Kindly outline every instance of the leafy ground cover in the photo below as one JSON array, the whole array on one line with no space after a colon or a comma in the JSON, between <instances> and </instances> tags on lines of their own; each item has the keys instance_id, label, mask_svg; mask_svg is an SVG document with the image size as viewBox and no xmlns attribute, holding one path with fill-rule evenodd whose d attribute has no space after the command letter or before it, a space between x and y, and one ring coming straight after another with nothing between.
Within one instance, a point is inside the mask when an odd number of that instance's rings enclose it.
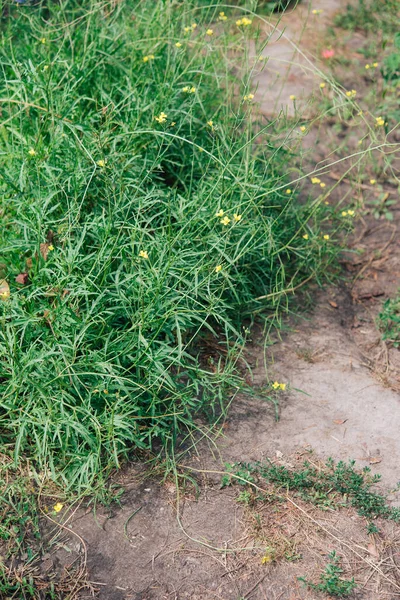
<instances>
[{"instance_id":1,"label":"leafy ground cover","mask_svg":"<svg viewBox=\"0 0 400 600\"><path fill-rule=\"evenodd\" d=\"M2 289L0 342L2 371L0 382L0 422L2 442L18 463L22 455L29 456L36 468L76 489L87 489L105 468L116 465L129 448L150 449L156 440L162 447L175 442L179 433L194 426L194 416L222 409L226 387L239 384L233 373L244 334L243 319L262 309L278 315L286 306L288 293L308 280L320 277L337 252L326 232L328 213L320 200L298 202L296 182L289 183L288 170L292 152L281 139L282 123L260 119L253 103L247 47L249 37L258 38L251 11L228 16L223 11L191 3L105 3L51 2L41 5L6 4L1 23L1 207L3 224L0 241ZM200 357L201 338L214 335L225 349L225 356L205 364ZM232 53L244 55L240 78L232 74L229 61Z\"/></svg>"},{"instance_id":2,"label":"leafy ground cover","mask_svg":"<svg viewBox=\"0 0 400 600\"><path fill-rule=\"evenodd\" d=\"M300 145L295 142L313 126L306 117L263 119L254 100L251 77L269 51L260 43L255 3L233 8L211 6L206 2L130 2L120 3L5 4L0 27L1 43L0 207L3 226L0 232L0 434L4 452L1 485L4 510L0 522L1 552L6 559L0 575L0 595L18 598L76 598L86 575L84 567L77 573L38 577L37 568L49 540L43 522L52 519L55 526L65 498L58 488L48 484L49 476L71 490L93 491L96 484L104 497L103 480L130 450L166 449L208 417L211 421L224 410L227 392L243 386L237 365L252 319L268 317L267 323L278 322L294 291L310 281L324 281L340 247L335 234L350 228L358 206L346 196L337 207L327 203L323 181L313 176L311 198L301 189L306 175L298 170ZM384 33L385 60L382 64L375 37L363 51L370 68L364 71L371 92L362 97L374 109L371 118L359 114L360 91L354 98L348 81L335 84L337 55L325 62L334 68L321 86L321 116L339 116L335 127L366 125L359 158L368 157L369 143L383 146L399 112L396 97L398 44L393 28ZM333 506L330 493L318 480L307 499L320 507ZM390 220L390 202L383 192L373 209L377 219ZM340 566L331 560L317 585L325 585L329 574L340 587ZM366 499L383 511L389 510L383 499L362 488ZM388 156L383 166L375 162L377 180L392 172ZM366 25L349 10L346 15L349 29ZM357 162L357 176L364 185L370 178ZM255 43L255 59L248 56L249 43ZM354 152L343 145L341 156Z\"/></svg>"}]
</instances>

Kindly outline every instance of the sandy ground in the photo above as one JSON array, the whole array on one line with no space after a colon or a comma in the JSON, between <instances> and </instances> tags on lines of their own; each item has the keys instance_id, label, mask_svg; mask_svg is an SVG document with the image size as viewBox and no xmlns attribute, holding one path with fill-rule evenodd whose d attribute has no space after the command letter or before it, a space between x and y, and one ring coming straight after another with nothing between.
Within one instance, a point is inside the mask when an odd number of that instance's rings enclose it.
<instances>
[{"instance_id":1,"label":"sandy ground","mask_svg":"<svg viewBox=\"0 0 400 600\"><path fill-rule=\"evenodd\" d=\"M87 567L92 584L102 600L220 599L227 600L290 600L328 597L303 587L297 578L306 575L315 581L326 562L327 552L335 550L343 556L345 574L354 576L359 588L349 597L370 600L383 598L394 599L400 596L400 563L399 528L389 523L379 523L380 536L366 534L366 521L353 510L333 511L307 506L292 497L281 503L258 503L245 507L237 501L238 487L219 488L225 463L270 460L294 466L306 458L317 462L331 457L337 460L355 459L360 467L369 466L374 473L382 473L382 488L390 493L391 502L400 505L400 493L393 490L400 479L400 374L398 353L381 342L374 320L385 298L393 294L398 286L400 270L399 224L400 204L394 207L395 220L391 223L364 218L353 236L353 250L363 249L363 253L352 252L344 261L348 274L347 282L340 287L315 290L315 309L290 323L288 333L265 352L262 336L256 335L245 356L251 366L254 387L261 387L276 379L290 384L280 399L278 421L272 403L247 397L236 397L220 434L212 443L201 442L182 462L180 474L191 473L199 488L189 485L178 493L173 480L143 479L140 465L131 464L117 479L125 488L120 507L92 511L79 508L69 525L76 534L66 538L51 558L54 564L72 561L87 549ZM265 114L273 114L282 107L290 113L293 108L292 93L305 105L321 79L309 70L309 58L319 52L322 41L310 32L324 31L338 7L347 3L340 0L316 0L311 4L305 2L282 19L269 47L267 69L257 76L258 98ZM294 558L260 564L266 547L284 548ZM311 16L307 28L302 26L311 9L323 9L321 15ZM328 148L319 145L316 151L323 157ZM266 37L273 29L265 24ZM353 256L362 256L358 264ZM82 598L93 597L82 592Z\"/></svg>"}]
</instances>

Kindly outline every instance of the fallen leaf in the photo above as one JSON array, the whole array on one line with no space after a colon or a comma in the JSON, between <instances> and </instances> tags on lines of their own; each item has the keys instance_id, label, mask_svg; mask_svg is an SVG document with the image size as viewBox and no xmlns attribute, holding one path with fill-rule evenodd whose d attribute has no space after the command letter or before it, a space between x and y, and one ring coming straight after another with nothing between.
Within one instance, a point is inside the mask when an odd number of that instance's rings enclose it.
<instances>
[{"instance_id":1,"label":"fallen leaf","mask_svg":"<svg viewBox=\"0 0 400 600\"><path fill-rule=\"evenodd\" d=\"M376 457L370 457L369 459L369 463L373 465L373 464L377 464L381 462L382 460L382 458Z\"/></svg>"},{"instance_id":2,"label":"fallen leaf","mask_svg":"<svg viewBox=\"0 0 400 600\"><path fill-rule=\"evenodd\" d=\"M0 300L4 301L9 299L10 295L10 290L9 285L5 279L0 279Z\"/></svg>"},{"instance_id":3,"label":"fallen leaf","mask_svg":"<svg viewBox=\"0 0 400 600\"><path fill-rule=\"evenodd\" d=\"M28 257L30 258L26 258L26 265L27 269L31 269L33 265L33 261L32 258Z\"/></svg>"},{"instance_id":4,"label":"fallen leaf","mask_svg":"<svg viewBox=\"0 0 400 600\"><path fill-rule=\"evenodd\" d=\"M50 244L46 243L41 243L40 246L40 252L44 260L47 260L49 249Z\"/></svg>"},{"instance_id":5,"label":"fallen leaf","mask_svg":"<svg viewBox=\"0 0 400 600\"><path fill-rule=\"evenodd\" d=\"M21 285L25 285L27 284L29 280L28 273L24 272L17 275L15 279L16 283L23 284Z\"/></svg>"},{"instance_id":6,"label":"fallen leaf","mask_svg":"<svg viewBox=\"0 0 400 600\"><path fill-rule=\"evenodd\" d=\"M349 419L342 419L344 420L338 419L337 420L333 420L333 423L337 425L341 425L345 423Z\"/></svg>"},{"instance_id":7,"label":"fallen leaf","mask_svg":"<svg viewBox=\"0 0 400 600\"><path fill-rule=\"evenodd\" d=\"M338 308L338 304L335 302L330 300L328 301L331 306L336 309Z\"/></svg>"},{"instance_id":8,"label":"fallen leaf","mask_svg":"<svg viewBox=\"0 0 400 600\"><path fill-rule=\"evenodd\" d=\"M369 543L367 548L369 553L376 558L379 558L379 553L377 548L376 547L375 543L371 542L372 543Z\"/></svg>"}]
</instances>

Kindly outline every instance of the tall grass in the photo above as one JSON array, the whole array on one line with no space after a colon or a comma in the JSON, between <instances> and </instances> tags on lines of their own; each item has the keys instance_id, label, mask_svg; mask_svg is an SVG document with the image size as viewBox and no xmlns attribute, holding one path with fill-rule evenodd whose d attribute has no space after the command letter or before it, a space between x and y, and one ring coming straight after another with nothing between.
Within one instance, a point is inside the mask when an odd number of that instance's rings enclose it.
<instances>
[{"instance_id":1,"label":"tall grass","mask_svg":"<svg viewBox=\"0 0 400 600\"><path fill-rule=\"evenodd\" d=\"M194 426L194 419L223 405L227 390L235 380L236 344L244 341L243 318L261 310L279 314L293 289L314 277L321 277L335 253L330 241L323 239L320 227L326 216L323 202L298 201L296 186L288 181L288 166L293 159L277 122L261 119L252 100L244 99L252 91L247 53L248 37L257 37L256 25L237 26L235 15L219 19L220 7L200 7L193 2L123 2L62 0L41 5L5 5L1 22L0 141L1 210L0 255L3 283L0 305L0 441L13 451L16 462L24 453L42 470L82 490L105 468L116 464L130 448L150 449L156 440L162 446L175 442L179 433ZM221 357L201 351L203 339L212 335L225 350ZM234 56L236 71L229 65Z\"/></svg>"}]
</instances>

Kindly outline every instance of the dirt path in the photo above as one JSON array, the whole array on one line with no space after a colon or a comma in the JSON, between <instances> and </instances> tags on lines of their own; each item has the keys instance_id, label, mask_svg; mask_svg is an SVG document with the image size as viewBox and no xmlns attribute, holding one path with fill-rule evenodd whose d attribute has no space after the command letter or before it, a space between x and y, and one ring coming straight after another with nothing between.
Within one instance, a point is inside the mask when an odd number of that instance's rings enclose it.
<instances>
[{"instance_id":1,"label":"dirt path","mask_svg":"<svg viewBox=\"0 0 400 600\"><path fill-rule=\"evenodd\" d=\"M343 556L345 571L354 575L362 591L350 597L368 599L399 597L400 588L399 563L399 527L379 520L380 537L367 535L365 519L349 508L336 513L327 506L309 506L290 496L284 501L260 504L255 498L251 505L238 503L236 486L219 489L224 463L261 461L268 458L280 465L298 465L306 457L316 464L329 457L338 460L355 459L360 466L382 474L384 490L393 490L400 479L400 412L398 354L383 346L373 321L384 298L396 290L400 268L399 238L396 233L400 220L400 205L396 206L394 223L377 222L367 216L360 222L353 238L353 252L346 260L350 275L346 286L318 291L315 309L292 324L292 331L264 354L262 337L254 340L247 353L256 386L262 387L272 380L287 381L289 390L281 396L278 422L271 402L240 397L235 399L222 432L215 444L202 442L186 462L200 487L199 494L190 486L178 496L174 481L142 480L140 466L132 465L118 479L126 489L119 508L92 513L79 510L70 524L79 538L66 538L51 560L63 564L82 554L84 541L87 548L87 564L93 585L103 600L219 599L288 600L324 597L300 584L298 576L317 578L329 551L335 550ZM281 104L289 113L293 110L292 94L305 103L319 82L307 67L307 60L293 50L293 41L304 51L316 53L320 42L309 34L318 26L322 32L344 1L313 2L312 9L324 11L312 17L306 29L302 26L312 7L306 1L279 23L286 33L268 46L269 59L266 71L257 76L259 98L266 115L276 111ZM274 547L287 560L263 560L268 547ZM400 505L400 493L391 492L392 503ZM320 145L315 152L323 157L327 148ZM348 194L345 182L336 194ZM358 265L353 256L363 256Z\"/></svg>"}]
</instances>

